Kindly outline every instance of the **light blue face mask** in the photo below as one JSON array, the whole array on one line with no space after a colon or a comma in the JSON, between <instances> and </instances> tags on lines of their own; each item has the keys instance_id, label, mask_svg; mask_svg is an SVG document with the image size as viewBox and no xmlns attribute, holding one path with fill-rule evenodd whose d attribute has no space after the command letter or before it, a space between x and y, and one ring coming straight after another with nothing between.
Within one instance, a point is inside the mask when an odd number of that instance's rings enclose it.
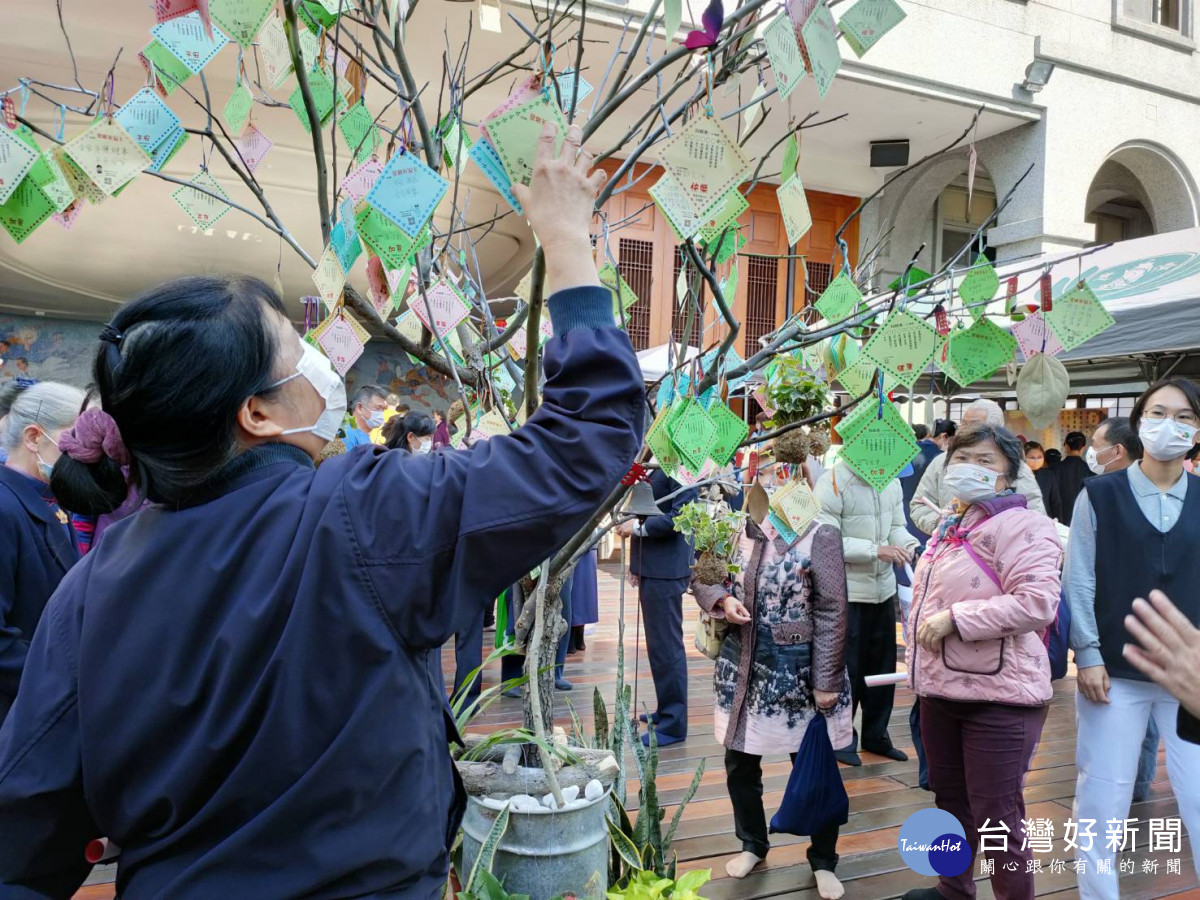
<instances>
[{"instance_id":1,"label":"light blue face mask","mask_svg":"<svg viewBox=\"0 0 1200 900\"><path fill-rule=\"evenodd\" d=\"M367 418L367 423L370 430L374 430L383 426L385 420L384 418L385 414L383 410L372 412Z\"/></svg>"},{"instance_id":2,"label":"light blue face mask","mask_svg":"<svg viewBox=\"0 0 1200 900\"><path fill-rule=\"evenodd\" d=\"M38 471L39 475L44 482L49 483L53 472L53 464L47 463L41 457L40 452L35 453L38 463ZM43 430L43 436L48 440L57 448L59 444Z\"/></svg>"}]
</instances>

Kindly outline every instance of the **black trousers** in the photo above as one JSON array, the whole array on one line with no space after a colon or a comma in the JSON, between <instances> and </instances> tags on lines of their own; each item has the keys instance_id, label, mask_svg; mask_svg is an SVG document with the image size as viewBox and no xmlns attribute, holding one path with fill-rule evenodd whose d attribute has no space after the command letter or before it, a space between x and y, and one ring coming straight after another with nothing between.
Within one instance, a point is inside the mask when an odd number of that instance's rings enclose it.
<instances>
[{"instance_id":1,"label":"black trousers","mask_svg":"<svg viewBox=\"0 0 1200 900\"><path fill-rule=\"evenodd\" d=\"M657 701L657 731L663 734L684 739L687 734L687 698L688 676L686 652L683 637L683 594L689 585L689 578L665 579L643 577L640 581L639 597L649 660Z\"/></svg>"},{"instance_id":2,"label":"black trousers","mask_svg":"<svg viewBox=\"0 0 1200 900\"><path fill-rule=\"evenodd\" d=\"M851 682L853 707L855 714L862 707L862 748L870 750L886 748L891 744L888 727L894 704L895 685L867 688L864 680L867 675L894 673L896 669L896 598L892 597L882 603L849 602L847 649L846 659ZM857 730L848 749L857 749L858 735Z\"/></svg>"},{"instance_id":3,"label":"black trousers","mask_svg":"<svg viewBox=\"0 0 1200 900\"><path fill-rule=\"evenodd\" d=\"M455 697L463 687L468 676L482 665L483 655L484 611L481 609L467 629L456 634L455 643L456 672L453 693ZM478 699L482 691L482 672L480 671L473 678L467 693L469 704Z\"/></svg>"},{"instance_id":4,"label":"black trousers","mask_svg":"<svg viewBox=\"0 0 1200 900\"><path fill-rule=\"evenodd\" d=\"M765 858L769 849L769 839L763 803L761 757L726 748L725 759L728 792L732 803L736 835L742 842L743 849L761 858ZM834 824L811 836L807 856L813 870L835 871L839 857L836 851L839 826ZM792 753L793 763L796 754Z\"/></svg>"}]
</instances>

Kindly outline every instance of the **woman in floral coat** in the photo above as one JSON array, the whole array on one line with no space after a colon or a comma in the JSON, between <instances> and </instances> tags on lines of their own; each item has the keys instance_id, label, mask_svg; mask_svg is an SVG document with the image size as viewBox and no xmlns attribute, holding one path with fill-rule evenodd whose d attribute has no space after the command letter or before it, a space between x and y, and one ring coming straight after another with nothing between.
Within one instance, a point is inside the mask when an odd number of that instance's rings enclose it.
<instances>
[{"instance_id":1,"label":"woman in floral coat","mask_svg":"<svg viewBox=\"0 0 1200 900\"><path fill-rule=\"evenodd\" d=\"M726 748L727 785L734 812L736 831L745 851L725 866L730 877L742 878L766 857L769 846L762 796L761 756L787 748L795 756L810 721L818 714L825 714L833 747L845 745L851 737L850 687L845 668L847 597L841 535L835 527L814 522L791 544L767 525L768 533L750 519L739 541L741 571L729 585L692 585L698 604L712 617L726 620L730 626L715 667L715 735ZM844 890L834 874L838 825L811 836L808 855L821 897L833 900L842 896Z\"/></svg>"}]
</instances>

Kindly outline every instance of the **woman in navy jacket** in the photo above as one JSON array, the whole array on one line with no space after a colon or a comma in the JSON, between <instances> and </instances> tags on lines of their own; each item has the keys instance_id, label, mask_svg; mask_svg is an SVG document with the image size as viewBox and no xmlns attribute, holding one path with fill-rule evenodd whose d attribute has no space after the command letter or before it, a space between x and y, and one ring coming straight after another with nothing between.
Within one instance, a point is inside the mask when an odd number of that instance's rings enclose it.
<instances>
[{"instance_id":1,"label":"woman in navy jacket","mask_svg":"<svg viewBox=\"0 0 1200 900\"><path fill-rule=\"evenodd\" d=\"M9 455L0 469L0 722L16 696L29 645L48 600L68 570L80 559L80 553L67 514L59 508L48 483L50 471L60 452L56 445L63 431L73 424L85 399L83 390L54 382L41 382L18 390L0 428L0 443Z\"/></svg>"},{"instance_id":2,"label":"woman in navy jacket","mask_svg":"<svg viewBox=\"0 0 1200 900\"><path fill-rule=\"evenodd\" d=\"M544 249L555 338L546 346L544 403L519 431L455 454L410 455L376 447L311 465L345 413L345 391L329 364L299 340L274 292L254 279L192 278L162 286L119 311L103 335L95 371L105 413L89 414L87 448L106 446L105 457L79 473L74 461L61 464L95 507L119 503L125 490L110 478L123 445L152 505L114 526L62 583L32 644L21 691L0 733L0 881L42 896L69 896L87 874L84 842L103 833L123 848L117 882L120 897L441 897L464 797L446 746L457 737L447 717L438 648L506 587L566 542L626 472L640 444L645 396L629 339L612 324L611 296L597 281L587 230L602 173L587 177L588 155L576 159L580 131L573 127L557 160L552 132L543 135L533 187L518 194ZM92 429L111 414L112 430Z\"/></svg>"}]
</instances>

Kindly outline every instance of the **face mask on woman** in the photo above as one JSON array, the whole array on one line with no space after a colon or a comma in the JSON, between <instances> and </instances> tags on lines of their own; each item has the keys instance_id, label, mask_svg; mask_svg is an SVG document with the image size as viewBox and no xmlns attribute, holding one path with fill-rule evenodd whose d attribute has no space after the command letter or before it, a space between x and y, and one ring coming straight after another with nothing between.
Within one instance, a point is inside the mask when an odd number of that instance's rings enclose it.
<instances>
[{"instance_id":1,"label":"face mask on woman","mask_svg":"<svg viewBox=\"0 0 1200 900\"><path fill-rule=\"evenodd\" d=\"M281 434L286 435L309 432L327 441L334 440L347 410L347 397L344 383L327 359L317 350L306 342L302 342L302 353L296 364L296 373L270 385L275 388L302 376L310 383L324 402L325 408L312 426L284 430Z\"/></svg>"},{"instance_id":2,"label":"face mask on woman","mask_svg":"<svg viewBox=\"0 0 1200 900\"><path fill-rule=\"evenodd\" d=\"M417 447L413 448L415 453L427 454L431 452L432 446L432 439L422 439Z\"/></svg>"},{"instance_id":3,"label":"face mask on woman","mask_svg":"<svg viewBox=\"0 0 1200 900\"><path fill-rule=\"evenodd\" d=\"M1139 437L1147 454L1158 461L1170 461L1184 456L1195 442L1197 427L1182 423L1167 418L1163 419L1142 419L1139 425Z\"/></svg>"},{"instance_id":4,"label":"face mask on woman","mask_svg":"<svg viewBox=\"0 0 1200 900\"><path fill-rule=\"evenodd\" d=\"M36 452L37 465L40 478L46 483L50 482L53 470L53 464L43 460L40 451ZM52 444L57 448L58 444L48 433L43 432L43 436Z\"/></svg>"},{"instance_id":5,"label":"face mask on woman","mask_svg":"<svg viewBox=\"0 0 1200 900\"><path fill-rule=\"evenodd\" d=\"M958 500L968 505L986 499L993 497L998 493L997 484L1001 473L973 464L951 464L946 467L944 479Z\"/></svg>"}]
</instances>

